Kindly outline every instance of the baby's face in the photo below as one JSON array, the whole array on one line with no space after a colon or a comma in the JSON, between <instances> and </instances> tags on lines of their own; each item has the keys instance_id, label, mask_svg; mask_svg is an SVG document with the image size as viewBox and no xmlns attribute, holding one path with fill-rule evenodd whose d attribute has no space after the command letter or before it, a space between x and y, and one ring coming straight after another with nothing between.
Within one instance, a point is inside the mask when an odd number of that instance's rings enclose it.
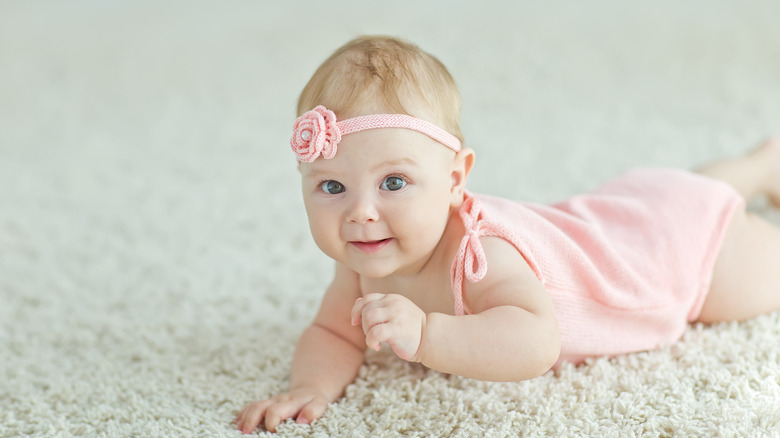
<instances>
[{"instance_id":1,"label":"baby's face","mask_svg":"<svg viewBox=\"0 0 780 438\"><path fill-rule=\"evenodd\" d=\"M418 132L402 129L376 129L343 136L334 158L327 160L320 157L311 163L301 163L303 197L312 234L319 248L329 256L360 274L370 278L381 278L391 275L413 275L420 271L433 253L446 227L453 200L451 193L453 185L452 171L455 153L437 142Z\"/></svg>"}]
</instances>

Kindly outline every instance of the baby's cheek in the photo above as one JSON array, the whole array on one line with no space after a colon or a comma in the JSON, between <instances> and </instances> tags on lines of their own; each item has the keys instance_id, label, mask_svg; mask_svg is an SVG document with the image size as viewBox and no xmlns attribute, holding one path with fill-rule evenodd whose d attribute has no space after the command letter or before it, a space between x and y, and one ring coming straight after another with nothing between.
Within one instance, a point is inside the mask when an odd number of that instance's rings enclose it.
<instances>
[{"instance_id":1,"label":"baby's cheek","mask_svg":"<svg viewBox=\"0 0 780 438\"><path fill-rule=\"evenodd\" d=\"M448 218L449 209L447 205L442 206L437 203L425 203L407 214L407 220L414 226L409 226L422 238L432 239L438 241L441 236L444 232Z\"/></svg>"},{"instance_id":2,"label":"baby's cheek","mask_svg":"<svg viewBox=\"0 0 780 438\"><path fill-rule=\"evenodd\" d=\"M338 260L339 256L338 248L339 248L337 235L337 232L328 232L323 230L319 230L312 227L312 236L315 243L321 251L334 260Z\"/></svg>"},{"instance_id":3,"label":"baby's cheek","mask_svg":"<svg viewBox=\"0 0 780 438\"><path fill-rule=\"evenodd\" d=\"M409 224L406 228L408 230L407 235L406 242L416 248L418 252L427 253L433 250L440 241L444 230L444 227L434 223L426 222L426 218L418 218Z\"/></svg>"}]
</instances>

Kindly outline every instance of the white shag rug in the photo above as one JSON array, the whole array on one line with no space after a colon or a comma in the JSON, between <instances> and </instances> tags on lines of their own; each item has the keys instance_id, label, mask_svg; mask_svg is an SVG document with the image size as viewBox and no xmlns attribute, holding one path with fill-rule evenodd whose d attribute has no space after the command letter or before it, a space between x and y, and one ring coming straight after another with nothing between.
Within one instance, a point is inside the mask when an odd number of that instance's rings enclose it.
<instances>
[{"instance_id":1,"label":"white shag rug","mask_svg":"<svg viewBox=\"0 0 780 438\"><path fill-rule=\"evenodd\" d=\"M720 156L737 154L769 134L780 134L780 4L770 0L666 2L480 2L478 7L450 1L338 2L292 2L4 1L0 1L0 437L238 436L231 423L242 405L285 389L293 345L315 311L332 267L309 238L293 159L287 147L297 94L318 64L340 44L362 33L386 33L409 38L447 63L464 93L464 134L479 156L470 189L517 199L548 202L582 191L630 168L640 166L693 167ZM283 424L278 436L780 436L780 313L740 323L692 327L681 342L668 349L594 361L518 384L494 384L443 375L399 360L387 351L372 353L344 397L311 427Z\"/></svg>"}]
</instances>

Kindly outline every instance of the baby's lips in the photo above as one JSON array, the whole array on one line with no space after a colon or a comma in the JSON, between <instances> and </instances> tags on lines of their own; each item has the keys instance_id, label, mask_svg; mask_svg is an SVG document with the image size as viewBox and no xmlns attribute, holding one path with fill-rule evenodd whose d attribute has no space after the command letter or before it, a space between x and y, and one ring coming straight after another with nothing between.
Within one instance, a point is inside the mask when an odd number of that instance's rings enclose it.
<instances>
[{"instance_id":1,"label":"baby's lips","mask_svg":"<svg viewBox=\"0 0 780 438\"><path fill-rule=\"evenodd\" d=\"M377 240L355 241L349 242L355 247L366 253L372 253L381 251L384 247L390 243L391 239L389 237L384 239Z\"/></svg>"}]
</instances>

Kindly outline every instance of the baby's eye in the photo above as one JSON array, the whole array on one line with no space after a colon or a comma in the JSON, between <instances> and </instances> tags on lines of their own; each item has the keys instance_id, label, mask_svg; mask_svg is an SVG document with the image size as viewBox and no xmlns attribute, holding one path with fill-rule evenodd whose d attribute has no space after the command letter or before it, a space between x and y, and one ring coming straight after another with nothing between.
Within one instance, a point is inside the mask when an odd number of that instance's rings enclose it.
<instances>
[{"instance_id":1,"label":"baby's eye","mask_svg":"<svg viewBox=\"0 0 780 438\"><path fill-rule=\"evenodd\" d=\"M402 189L407 183L403 178L396 176L388 176L382 183L380 188L384 190L395 191Z\"/></svg>"},{"instance_id":2,"label":"baby's eye","mask_svg":"<svg viewBox=\"0 0 780 438\"><path fill-rule=\"evenodd\" d=\"M328 194L332 194L332 195L341 193L345 191L345 187L340 182L333 180L329 180L321 183L320 188L322 191Z\"/></svg>"}]
</instances>

